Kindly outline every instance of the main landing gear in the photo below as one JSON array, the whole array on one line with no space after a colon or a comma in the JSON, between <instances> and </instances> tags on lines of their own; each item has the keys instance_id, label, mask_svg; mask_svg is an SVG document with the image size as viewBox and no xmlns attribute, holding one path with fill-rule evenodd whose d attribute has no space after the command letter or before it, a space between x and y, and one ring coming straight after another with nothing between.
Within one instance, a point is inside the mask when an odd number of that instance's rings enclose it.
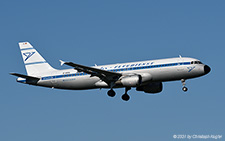
<instances>
[{"instance_id":1,"label":"main landing gear","mask_svg":"<svg viewBox=\"0 0 225 141\"><path fill-rule=\"evenodd\" d=\"M122 99L125 101L127 101L131 98L130 97L127 93L131 88L130 87L126 87L125 90L125 94L122 95Z\"/></svg>"},{"instance_id":2,"label":"main landing gear","mask_svg":"<svg viewBox=\"0 0 225 141\"><path fill-rule=\"evenodd\" d=\"M131 98L130 97L127 93L131 88L132 87L126 87L125 90L125 94L123 94L121 98L125 101L127 101ZM108 96L113 97L116 95L115 91L112 89L111 89L107 92Z\"/></svg>"},{"instance_id":3,"label":"main landing gear","mask_svg":"<svg viewBox=\"0 0 225 141\"><path fill-rule=\"evenodd\" d=\"M111 89L107 92L108 96L113 97L116 95L115 91L112 89Z\"/></svg>"},{"instance_id":4,"label":"main landing gear","mask_svg":"<svg viewBox=\"0 0 225 141\"><path fill-rule=\"evenodd\" d=\"M183 86L182 90L185 92L189 91L188 90L188 88L184 86L186 85L185 80L186 79L181 79L182 84Z\"/></svg>"}]
</instances>

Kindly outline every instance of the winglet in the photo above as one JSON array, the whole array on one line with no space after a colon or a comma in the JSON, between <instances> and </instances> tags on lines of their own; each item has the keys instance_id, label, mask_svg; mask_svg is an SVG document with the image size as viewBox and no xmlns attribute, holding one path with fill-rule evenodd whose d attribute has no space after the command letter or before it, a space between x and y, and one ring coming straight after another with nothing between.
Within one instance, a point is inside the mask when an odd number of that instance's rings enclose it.
<instances>
[{"instance_id":1,"label":"winglet","mask_svg":"<svg viewBox=\"0 0 225 141\"><path fill-rule=\"evenodd\" d=\"M61 64L61 66L65 64L65 62L61 60L59 60Z\"/></svg>"}]
</instances>

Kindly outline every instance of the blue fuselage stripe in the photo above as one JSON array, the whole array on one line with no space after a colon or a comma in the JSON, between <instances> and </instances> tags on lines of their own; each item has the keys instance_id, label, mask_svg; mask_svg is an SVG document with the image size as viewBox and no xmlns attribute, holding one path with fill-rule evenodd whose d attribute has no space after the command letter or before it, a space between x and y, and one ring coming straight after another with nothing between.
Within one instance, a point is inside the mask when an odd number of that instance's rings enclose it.
<instances>
[{"instance_id":1,"label":"blue fuselage stripe","mask_svg":"<svg viewBox=\"0 0 225 141\"><path fill-rule=\"evenodd\" d=\"M181 65L189 65L192 63L188 62L183 62L179 63L173 63L167 64L151 65L147 66L133 67L127 68L115 69L107 70L105 71L119 72L133 70L139 70L143 69L156 68L169 67ZM52 76L42 77L41 81L42 80L45 80L54 79L66 77L71 77L78 76L89 75L91 74L83 73L73 73L75 74L70 74L60 75Z\"/></svg>"}]
</instances>

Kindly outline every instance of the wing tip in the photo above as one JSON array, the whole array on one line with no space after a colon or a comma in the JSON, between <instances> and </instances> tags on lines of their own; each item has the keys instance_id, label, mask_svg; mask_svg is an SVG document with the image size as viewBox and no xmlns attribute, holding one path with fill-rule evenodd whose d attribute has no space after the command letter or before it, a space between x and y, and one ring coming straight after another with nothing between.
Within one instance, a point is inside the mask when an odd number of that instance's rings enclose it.
<instances>
[{"instance_id":1,"label":"wing tip","mask_svg":"<svg viewBox=\"0 0 225 141\"><path fill-rule=\"evenodd\" d=\"M60 60L58 61L60 61L60 65L62 66L66 63L64 61Z\"/></svg>"}]
</instances>

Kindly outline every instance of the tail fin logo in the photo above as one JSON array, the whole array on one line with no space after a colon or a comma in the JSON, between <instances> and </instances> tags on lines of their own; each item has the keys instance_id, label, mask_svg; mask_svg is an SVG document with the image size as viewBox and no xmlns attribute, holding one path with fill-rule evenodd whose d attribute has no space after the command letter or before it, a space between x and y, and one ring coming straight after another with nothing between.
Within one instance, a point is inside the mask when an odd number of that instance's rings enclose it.
<instances>
[{"instance_id":1,"label":"tail fin logo","mask_svg":"<svg viewBox=\"0 0 225 141\"><path fill-rule=\"evenodd\" d=\"M27 52L22 54L26 57L25 60L26 61L36 52Z\"/></svg>"}]
</instances>

